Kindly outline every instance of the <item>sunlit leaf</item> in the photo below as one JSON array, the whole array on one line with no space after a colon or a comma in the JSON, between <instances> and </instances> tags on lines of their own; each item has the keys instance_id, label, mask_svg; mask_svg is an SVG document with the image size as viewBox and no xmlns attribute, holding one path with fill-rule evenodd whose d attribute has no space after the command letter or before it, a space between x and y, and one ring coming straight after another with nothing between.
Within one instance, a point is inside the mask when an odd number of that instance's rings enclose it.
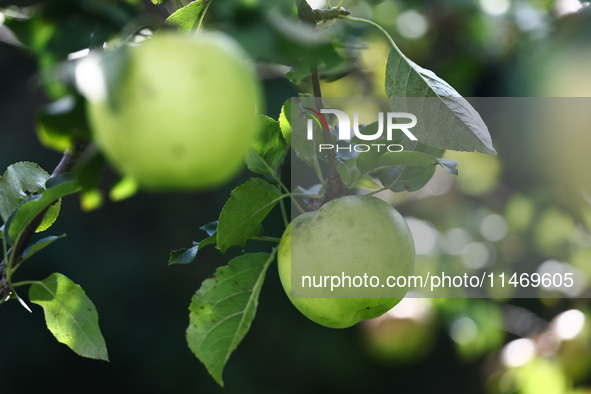
<instances>
[{"instance_id":1,"label":"sunlit leaf","mask_svg":"<svg viewBox=\"0 0 591 394\"><path fill-rule=\"evenodd\" d=\"M208 5L212 0L196 0L181 8L176 11L166 19L166 22L171 25L177 27L178 30L188 33L192 30L195 24L201 17Z\"/></svg>"},{"instance_id":2,"label":"sunlit leaf","mask_svg":"<svg viewBox=\"0 0 591 394\"><path fill-rule=\"evenodd\" d=\"M271 118L266 116L259 117L261 123L258 138L247 153L245 160L248 167L251 171L261 174L271 174L267 166L268 165L276 173L278 169L278 165L286 150L286 143L281 133L279 123Z\"/></svg>"},{"instance_id":3,"label":"sunlit leaf","mask_svg":"<svg viewBox=\"0 0 591 394\"><path fill-rule=\"evenodd\" d=\"M292 114L291 109L292 101L288 98L282 107L281 112L279 117L279 121L281 132L283 136L287 143L291 145L292 141L291 140L292 129L291 124L291 118Z\"/></svg>"},{"instance_id":4,"label":"sunlit leaf","mask_svg":"<svg viewBox=\"0 0 591 394\"><path fill-rule=\"evenodd\" d=\"M98 324L98 315L94 305L81 287L62 274L54 273L44 280L36 283L30 287L29 296L31 302L39 305L43 308L48 328L60 343L64 343L80 356L108 361L108 357L106 345Z\"/></svg>"}]
</instances>

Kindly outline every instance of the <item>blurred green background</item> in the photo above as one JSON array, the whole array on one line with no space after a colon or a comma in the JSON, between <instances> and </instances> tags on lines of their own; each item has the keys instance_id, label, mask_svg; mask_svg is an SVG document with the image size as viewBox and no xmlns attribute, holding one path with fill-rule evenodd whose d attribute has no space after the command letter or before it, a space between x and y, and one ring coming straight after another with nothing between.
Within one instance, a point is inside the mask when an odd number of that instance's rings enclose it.
<instances>
[{"instance_id":1,"label":"blurred green background","mask_svg":"<svg viewBox=\"0 0 591 394\"><path fill-rule=\"evenodd\" d=\"M254 175L246 170L226 188L207 193L173 194L140 193L122 202L110 202L105 193L118 177L106 169L100 183L106 202L100 209L84 212L77 197L65 198L60 217L48 233L69 235L40 253L19 271L17 279L40 279L60 271L82 286L99 311L99 322L109 350L110 363L80 358L65 346L57 343L45 326L42 310L34 305L32 315L14 301L1 305L0 390L5 393L28 393L37 391L170 393L183 391L240 393L345 392L570 394L591 392L591 317L588 299L535 298L531 299L406 299L386 315L345 330L329 330L306 319L290 303L282 290L275 265L268 271L256 317L247 336L232 355L224 373L225 389L220 389L185 344L184 332L188 323L188 304L201 282L241 251L232 249L223 256L212 248L203 248L194 264L167 267L169 250L187 247L207 236L199 227L216 219L231 190ZM563 130L555 141L564 156L536 156L540 136L515 135L512 130L490 130L498 155L448 152L448 157L459 161L460 177L452 177L440 171L422 191L388 196L416 234L419 265L456 261L466 265L509 265L527 260L547 264L570 264L591 279L591 205L579 193L589 182L587 154L591 136ZM343 5L357 16L371 19L384 26L410 59L438 74L466 97L540 96L591 97L591 8L576 0L485 0L365 1L345 0ZM0 169L18 161L33 161L50 172L62 155L42 146L35 135L36 117L42 106L64 95L63 87L45 73L72 52L97 44L85 39L92 31L97 42L142 23L159 23L178 7L171 1L157 7L148 2L99 2L83 0L9 2L22 9L0 2L1 19L20 18L20 14L39 9L43 17L34 17L16 36L28 38L29 49L18 46L6 26L0 29ZM206 27L227 30L259 61L269 116L276 118L285 99L311 90L308 79L294 86L284 75L295 56L289 52L290 41L272 21L272 1L216 0L205 18ZM348 61L324 69L323 95L337 97L384 96L384 73L389 47L385 38L372 27L339 21L322 33ZM278 209L265 221L265 233L279 237L284 229ZM269 244L252 242L243 249L250 251L269 250ZM277 2L280 11L288 18L290 3ZM309 1L314 8L325 6L325 1Z\"/></svg>"}]
</instances>

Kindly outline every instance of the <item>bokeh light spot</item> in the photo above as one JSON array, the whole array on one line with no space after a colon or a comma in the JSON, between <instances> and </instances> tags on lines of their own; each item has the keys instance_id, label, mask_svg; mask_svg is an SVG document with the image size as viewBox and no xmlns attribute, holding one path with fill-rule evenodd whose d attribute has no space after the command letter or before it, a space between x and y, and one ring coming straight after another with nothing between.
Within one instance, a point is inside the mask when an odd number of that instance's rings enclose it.
<instances>
[{"instance_id":1,"label":"bokeh light spot","mask_svg":"<svg viewBox=\"0 0 591 394\"><path fill-rule=\"evenodd\" d=\"M478 328L476 324L473 320L465 316L455 320L450 329L450 335L453 340L458 343L464 345L468 344L474 340L477 336L478 332Z\"/></svg>"},{"instance_id":2,"label":"bokeh light spot","mask_svg":"<svg viewBox=\"0 0 591 394\"><path fill-rule=\"evenodd\" d=\"M505 13L509 10L510 6L510 0L480 0L480 6L484 12L490 15L501 15Z\"/></svg>"},{"instance_id":3,"label":"bokeh light spot","mask_svg":"<svg viewBox=\"0 0 591 394\"><path fill-rule=\"evenodd\" d=\"M555 330L558 337L564 340L569 340L574 338L580 333L583 328L585 321L585 315L581 311L574 309L563 312L554 319Z\"/></svg>"},{"instance_id":4,"label":"bokeh light spot","mask_svg":"<svg viewBox=\"0 0 591 394\"><path fill-rule=\"evenodd\" d=\"M497 214L491 214L483 219L480 227L480 231L483 237L491 241L498 241L502 239L506 236L508 230L508 226L504 218Z\"/></svg>"},{"instance_id":5,"label":"bokeh light spot","mask_svg":"<svg viewBox=\"0 0 591 394\"><path fill-rule=\"evenodd\" d=\"M420 13L415 10L407 10L400 14L397 20L397 27L400 34L406 38L411 39L417 39L425 35L428 29L428 22L426 18Z\"/></svg>"},{"instance_id":6,"label":"bokeh light spot","mask_svg":"<svg viewBox=\"0 0 591 394\"><path fill-rule=\"evenodd\" d=\"M420 255L429 254L435 251L435 247L440 233L435 229L431 223L412 217L407 217L405 219L411 231L415 244L416 253Z\"/></svg>"},{"instance_id":7,"label":"bokeh light spot","mask_svg":"<svg viewBox=\"0 0 591 394\"><path fill-rule=\"evenodd\" d=\"M508 343L502 350L501 354L501 358L504 364L508 367L520 367L530 362L534 358L536 351L535 343L531 339L524 338L518 339Z\"/></svg>"}]
</instances>

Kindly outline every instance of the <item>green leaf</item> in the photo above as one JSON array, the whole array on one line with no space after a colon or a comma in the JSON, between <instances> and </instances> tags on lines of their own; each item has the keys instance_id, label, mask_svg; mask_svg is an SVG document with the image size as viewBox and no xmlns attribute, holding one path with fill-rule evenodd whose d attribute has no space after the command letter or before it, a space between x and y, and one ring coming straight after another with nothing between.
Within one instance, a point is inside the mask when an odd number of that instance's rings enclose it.
<instances>
[{"instance_id":1,"label":"green leaf","mask_svg":"<svg viewBox=\"0 0 591 394\"><path fill-rule=\"evenodd\" d=\"M209 237L199 242L199 245L198 250L200 250L204 247L211 244L216 244L217 240L217 231L214 231ZM204 227L201 227L201 229L204 229L205 225ZM215 223L217 224L217 220Z\"/></svg>"},{"instance_id":2,"label":"green leaf","mask_svg":"<svg viewBox=\"0 0 591 394\"><path fill-rule=\"evenodd\" d=\"M212 234L212 235L200 242L193 242L194 246L188 249L183 248L179 250L171 252L169 260L168 265L179 264L187 264L193 262L196 257L198 251L204 247L211 244L215 244L216 240L216 233Z\"/></svg>"},{"instance_id":3,"label":"green leaf","mask_svg":"<svg viewBox=\"0 0 591 394\"><path fill-rule=\"evenodd\" d=\"M30 197L17 208L13 213L7 222L7 228L10 240L16 241L28 224L38 215L44 210L57 202L62 197L77 192L81 189L78 183L71 174L63 174L57 177L51 178L46 183L47 189L41 194ZM51 209L47 215L51 213Z\"/></svg>"},{"instance_id":4,"label":"green leaf","mask_svg":"<svg viewBox=\"0 0 591 394\"><path fill-rule=\"evenodd\" d=\"M58 199L55 203L50 206L41 223L34 232L38 233L47 230L55 221L59 215L61 208L61 199Z\"/></svg>"},{"instance_id":5,"label":"green leaf","mask_svg":"<svg viewBox=\"0 0 591 394\"><path fill-rule=\"evenodd\" d=\"M378 175L378 177L383 186L395 192L402 192L406 191L411 192L418 190L425 186L435 173L435 167L433 166L424 167L402 166L396 166L398 167L388 168L382 171Z\"/></svg>"},{"instance_id":6,"label":"green leaf","mask_svg":"<svg viewBox=\"0 0 591 394\"><path fill-rule=\"evenodd\" d=\"M216 244L217 240L217 232L214 232L212 235L207 238L203 240L199 243L199 250L203 247L212 244Z\"/></svg>"},{"instance_id":7,"label":"green leaf","mask_svg":"<svg viewBox=\"0 0 591 394\"><path fill-rule=\"evenodd\" d=\"M47 327L60 343L64 343L80 356L108 361L108 357L106 345L98 324L98 315L94 305L81 287L62 274L54 273L44 280L31 285L29 292L30 301L41 306L44 311Z\"/></svg>"},{"instance_id":8,"label":"green leaf","mask_svg":"<svg viewBox=\"0 0 591 394\"><path fill-rule=\"evenodd\" d=\"M187 341L190 348L196 356L206 367L209 372L219 384L223 386L222 374L226 363L231 355L248 331L257 309L259 295L265 276L266 270L274 258L274 254L258 253L242 255L231 260L227 266L218 268L213 276L203 282L200 288L192 299L190 307L190 324L187 330Z\"/></svg>"},{"instance_id":9,"label":"green leaf","mask_svg":"<svg viewBox=\"0 0 591 394\"><path fill-rule=\"evenodd\" d=\"M73 96L69 95L45 106L42 111L38 116L36 127L37 136L40 142L46 147L60 152L64 151L78 141L86 140L89 136L89 129L85 109L85 100L78 96Z\"/></svg>"},{"instance_id":10,"label":"green leaf","mask_svg":"<svg viewBox=\"0 0 591 394\"><path fill-rule=\"evenodd\" d=\"M10 165L4 174L0 179L0 194L2 197L0 200L0 216L5 223L11 213L29 196L42 192L45 188L45 182L49 179L50 175L36 164L31 162L20 162Z\"/></svg>"},{"instance_id":11,"label":"green leaf","mask_svg":"<svg viewBox=\"0 0 591 394\"><path fill-rule=\"evenodd\" d=\"M176 11L166 19L166 23L176 27L180 31L188 33L192 30L194 25L201 17L208 5L213 0L196 0L181 8Z\"/></svg>"},{"instance_id":12,"label":"green leaf","mask_svg":"<svg viewBox=\"0 0 591 394\"><path fill-rule=\"evenodd\" d=\"M373 149L366 152L361 152L356 161L356 165L363 175L364 174L372 172L373 169L377 167L379 158L385 153L382 148L378 153L377 149Z\"/></svg>"},{"instance_id":13,"label":"green leaf","mask_svg":"<svg viewBox=\"0 0 591 394\"><path fill-rule=\"evenodd\" d=\"M378 173L378 177L384 186L395 192L412 191L419 190L427 184L434 174L436 169L435 165L440 161L435 157L440 157L444 151L440 149L436 149L420 143L416 143L413 148L416 151L409 151L394 153L389 153L383 160L380 156L378 160L378 166L395 165L397 166L384 169ZM390 156L399 154L400 153L411 154L410 159L403 165L397 165L399 162L396 157ZM407 140L402 143L410 148L412 144Z\"/></svg>"},{"instance_id":14,"label":"green leaf","mask_svg":"<svg viewBox=\"0 0 591 394\"><path fill-rule=\"evenodd\" d=\"M247 154L245 159L248 167L251 171L261 174L271 174L264 162L276 173L278 169L278 165L286 150L286 143L281 133L279 123L271 118L266 116L260 116L261 123L259 133L257 140Z\"/></svg>"},{"instance_id":15,"label":"green leaf","mask_svg":"<svg viewBox=\"0 0 591 394\"><path fill-rule=\"evenodd\" d=\"M179 264L187 264L192 262L196 257L197 253L199 249L199 242L193 242L194 246L188 249L183 248L183 249L172 251L171 252L169 260L168 265Z\"/></svg>"},{"instance_id":16,"label":"green leaf","mask_svg":"<svg viewBox=\"0 0 591 394\"><path fill-rule=\"evenodd\" d=\"M420 167L432 166L440 164L439 160L433 156L422 152L403 151L401 152L388 152L382 155L378 160L377 167L373 171L379 171L387 167L393 167L402 165L409 166L422 166ZM452 163L458 163L450 160L440 159L445 161L448 168L452 166Z\"/></svg>"},{"instance_id":17,"label":"green leaf","mask_svg":"<svg viewBox=\"0 0 591 394\"><path fill-rule=\"evenodd\" d=\"M0 179L0 212L0 216L6 224L10 216L25 200L31 196L37 196L45 190L47 180L50 179L50 175L35 163L29 162L18 162L8 167L5 173ZM36 231L43 231L51 226L59 214L60 208L60 202L51 207Z\"/></svg>"},{"instance_id":18,"label":"green leaf","mask_svg":"<svg viewBox=\"0 0 591 394\"><path fill-rule=\"evenodd\" d=\"M218 227L219 221L213 221L199 228L202 230L206 232L209 236L213 236L216 232Z\"/></svg>"},{"instance_id":19,"label":"green leaf","mask_svg":"<svg viewBox=\"0 0 591 394\"><path fill-rule=\"evenodd\" d=\"M299 85L305 77L310 74L310 67L309 63L305 63L294 66L285 74L288 79L294 84Z\"/></svg>"},{"instance_id":20,"label":"green leaf","mask_svg":"<svg viewBox=\"0 0 591 394\"><path fill-rule=\"evenodd\" d=\"M441 158L445 150L431 147L420 142L410 141L407 137L394 138L392 142L404 146L405 150L400 152L389 152L383 148L360 153L356 161L356 165L364 176L370 173L377 173L382 185L396 192L419 190L431 179L435 172L435 165L439 164L449 173L457 175L458 162ZM373 127L377 129L377 122L367 126L363 130L370 129L374 133ZM369 182L367 186L372 186Z\"/></svg>"},{"instance_id":21,"label":"green leaf","mask_svg":"<svg viewBox=\"0 0 591 394\"><path fill-rule=\"evenodd\" d=\"M260 224L275 205L283 197L279 191L273 186L264 180L259 178L253 178L235 189L231 192L231 196L225 205L220 215L217 231L217 246L223 254L230 246L243 246L249 237L258 235L260 231Z\"/></svg>"},{"instance_id":22,"label":"green leaf","mask_svg":"<svg viewBox=\"0 0 591 394\"><path fill-rule=\"evenodd\" d=\"M284 138L288 144L292 145L292 141L291 137L292 133L291 119L292 115L292 98L286 100L286 101L282 107L279 117L279 121L281 132ZM309 94L304 94L300 93L298 97L313 97Z\"/></svg>"},{"instance_id":23,"label":"green leaf","mask_svg":"<svg viewBox=\"0 0 591 394\"><path fill-rule=\"evenodd\" d=\"M411 130L415 136L423 143L436 148L463 151L477 151L496 155L488 129L475 109L455 90L446 82L432 72L417 65L400 52L397 48L393 48L390 52L387 63L385 88L388 96L392 98L390 106L398 111L407 110L423 121ZM423 110L418 111L418 105L412 106L413 101L404 98L421 97L434 98L421 101Z\"/></svg>"},{"instance_id":24,"label":"green leaf","mask_svg":"<svg viewBox=\"0 0 591 394\"><path fill-rule=\"evenodd\" d=\"M375 183L370 175L366 174L356 180L352 188L356 188L363 187L369 189L377 190L382 188L379 184Z\"/></svg>"},{"instance_id":25,"label":"green leaf","mask_svg":"<svg viewBox=\"0 0 591 394\"><path fill-rule=\"evenodd\" d=\"M218 221L214 221L199 228L205 231L209 236L203 240L199 242L193 242L194 246L188 249L184 248L176 251L171 251L169 260L168 265L177 264L187 264L192 262L196 258L197 252L206 246L211 244L215 244L217 239L217 231Z\"/></svg>"},{"instance_id":26,"label":"green leaf","mask_svg":"<svg viewBox=\"0 0 591 394\"><path fill-rule=\"evenodd\" d=\"M66 234L63 234L59 236L49 236L42 239L36 242L25 250L22 255L22 261L23 261L31 257L35 254L55 241L66 236Z\"/></svg>"},{"instance_id":27,"label":"green leaf","mask_svg":"<svg viewBox=\"0 0 591 394\"><path fill-rule=\"evenodd\" d=\"M291 113L292 115L291 108L292 100L288 98L282 107L281 112L279 116L279 121L281 132L284 138L288 144L292 145L291 136L292 132L291 123Z\"/></svg>"},{"instance_id":28,"label":"green leaf","mask_svg":"<svg viewBox=\"0 0 591 394\"><path fill-rule=\"evenodd\" d=\"M298 158L311 168L314 164L314 157L316 153L317 141L323 141L322 131L321 127L317 121L313 121L313 139L308 141L307 134L307 120L312 118L309 111L304 112L304 108L298 98L294 98L286 101L282 109L279 120L281 131L284 137L292 146ZM297 120L292 119L293 116L297 116Z\"/></svg>"},{"instance_id":29,"label":"green leaf","mask_svg":"<svg viewBox=\"0 0 591 394\"><path fill-rule=\"evenodd\" d=\"M378 149L371 149L366 152L363 152L358 155L356 162L358 168L362 174L370 173L377 165L380 157L387 152L388 152L385 146ZM375 141L375 144L383 144L387 145L392 144L401 144L402 140L400 137L400 130L398 130L398 135L393 134L393 138L390 142L384 138L381 138ZM375 122L370 124L361 129L361 133L368 135L376 134L379 126L379 122ZM365 144L366 141L361 140L356 136L352 138L352 142L359 144ZM406 150L413 150L409 147L405 147Z\"/></svg>"},{"instance_id":30,"label":"green leaf","mask_svg":"<svg viewBox=\"0 0 591 394\"><path fill-rule=\"evenodd\" d=\"M459 162L441 158L437 158L430 154L418 151L385 152L379 153L369 151L360 154L357 165L363 174L373 172L379 172L387 167L404 166L421 166L419 167L433 166L439 164L448 172L455 175L458 175L457 167Z\"/></svg>"}]
</instances>

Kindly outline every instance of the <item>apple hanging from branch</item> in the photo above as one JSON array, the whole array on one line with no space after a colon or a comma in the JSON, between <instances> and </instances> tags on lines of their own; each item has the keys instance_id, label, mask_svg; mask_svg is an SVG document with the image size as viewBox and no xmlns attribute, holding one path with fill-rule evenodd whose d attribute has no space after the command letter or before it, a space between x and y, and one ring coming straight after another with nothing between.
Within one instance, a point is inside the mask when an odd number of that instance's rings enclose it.
<instances>
[{"instance_id":1,"label":"apple hanging from branch","mask_svg":"<svg viewBox=\"0 0 591 394\"><path fill-rule=\"evenodd\" d=\"M377 317L394 307L406 294L407 288L390 288L385 286L386 277L413 276L415 265L415 247L411 233L403 217L389 204L374 196L347 196L330 201L315 212L308 212L295 218L283 234L278 251L278 270L283 287L294 306L307 317L319 324L333 328L346 328L360 321ZM365 275L377 276L380 282L374 290L389 293L387 298L353 298L362 291L367 291L372 285L357 286L341 279L343 275L352 278ZM321 289L311 289L306 275L311 277L340 276L338 289L331 289L331 279L326 287L326 281ZM292 296L292 277L293 273L298 285L308 286L309 291L320 290L320 297L304 297Z\"/></svg>"}]
</instances>

